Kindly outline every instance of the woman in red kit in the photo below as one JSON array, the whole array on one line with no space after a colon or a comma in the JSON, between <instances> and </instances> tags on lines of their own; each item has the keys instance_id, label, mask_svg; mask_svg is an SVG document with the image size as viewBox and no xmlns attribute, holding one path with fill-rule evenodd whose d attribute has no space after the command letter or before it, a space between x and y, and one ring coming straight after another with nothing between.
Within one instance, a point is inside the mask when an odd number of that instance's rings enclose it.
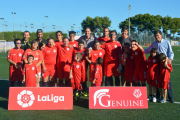
<instances>
[{"instance_id":1,"label":"woman in red kit","mask_svg":"<svg viewBox=\"0 0 180 120\"><path fill-rule=\"evenodd\" d=\"M34 57L33 64L35 64L37 68L38 76L41 76L41 64L43 60L43 56L41 51L39 50L38 46L38 42L35 40L34 39L31 43L31 48L27 49L24 54L23 59L26 64L28 63L27 58L29 55L33 55ZM41 77L36 77L36 87L39 87L40 85L39 86L40 78Z\"/></svg>"}]
</instances>

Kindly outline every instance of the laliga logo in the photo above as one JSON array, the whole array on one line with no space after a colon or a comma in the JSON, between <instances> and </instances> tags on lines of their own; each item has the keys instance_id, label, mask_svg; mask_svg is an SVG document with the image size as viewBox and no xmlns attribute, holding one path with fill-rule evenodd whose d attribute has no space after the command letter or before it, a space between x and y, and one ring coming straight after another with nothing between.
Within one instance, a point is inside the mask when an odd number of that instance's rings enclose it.
<instances>
[{"instance_id":1,"label":"laliga logo","mask_svg":"<svg viewBox=\"0 0 180 120\"><path fill-rule=\"evenodd\" d=\"M33 96L32 92L27 90L28 91L24 90L19 94L18 93L17 99L17 103L24 108L27 107L31 106L33 103L35 99L34 94Z\"/></svg>"},{"instance_id":2,"label":"laliga logo","mask_svg":"<svg viewBox=\"0 0 180 120\"><path fill-rule=\"evenodd\" d=\"M133 93L133 94L136 98L140 98L142 94L140 90L141 89L135 89Z\"/></svg>"},{"instance_id":3,"label":"laliga logo","mask_svg":"<svg viewBox=\"0 0 180 120\"><path fill-rule=\"evenodd\" d=\"M109 107L110 105L110 101L108 101L108 105L107 106L102 104L101 100L103 96L108 96L110 99L110 95L105 94L109 92L109 89L101 89L97 91L94 93L94 106L96 105L96 101L97 97L99 100L99 104L104 107Z\"/></svg>"}]
</instances>

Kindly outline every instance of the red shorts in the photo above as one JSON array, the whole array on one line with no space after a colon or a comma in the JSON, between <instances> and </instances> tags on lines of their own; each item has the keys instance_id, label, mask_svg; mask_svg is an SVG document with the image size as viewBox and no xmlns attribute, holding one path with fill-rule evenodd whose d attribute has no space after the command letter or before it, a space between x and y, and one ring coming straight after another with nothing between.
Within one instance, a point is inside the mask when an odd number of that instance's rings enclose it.
<instances>
[{"instance_id":1,"label":"red shorts","mask_svg":"<svg viewBox=\"0 0 180 120\"><path fill-rule=\"evenodd\" d=\"M56 75L56 70L51 68L52 69L48 68L47 69L47 70L44 74L42 71L42 78L45 78L49 76L49 75L53 77L57 76Z\"/></svg>"},{"instance_id":2,"label":"red shorts","mask_svg":"<svg viewBox=\"0 0 180 120\"><path fill-rule=\"evenodd\" d=\"M57 78L61 79L65 78L69 78L70 72L70 64L61 63L59 67L57 67Z\"/></svg>"},{"instance_id":3,"label":"red shorts","mask_svg":"<svg viewBox=\"0 0 180 120\"><path fill-rule=\"evenodd\" d=\"M131 83L134 83L134 76L124 76L124 80Z\"/></svg>"},{"instance_id":4,"label":"red shorts","mask_svg":"<svg viewBox=\"0 0 180 120\"><path fill-rule=\"evenodd\" d=\"M16 80L19 82L23 80L23 75L13 75L11 76L10 77L10 81L15 82L16 82Z\"/></svg>"},{"instance_id":5,"label":"red shorts","mask_svg":"<svg viewBox=\"0 0 180 120\"><path fill-rule=\"evenodd\" d=\"M80 83L76 83L72 82L72 85L73 89L82 90L82 85Z\"/></svg>"},{"instance_id":6,"label":"red shorts","mask_svg":"<svg viewBox=\"0 0 180 120\"><path fill-rule=\"evenodd\" d=\"M148 80L147 78L147 83L148 85L157 86L158 84L158 80Z\"/></svg>"},{"instance_id":7,"label":"red shorts","mask_svg":"<svg viewBox=\"0 0 180 120\"><path fill-rule=\"evenodd\" d=\"M169 82L163 82L165 81L161 82L162 81L158 82L158 86L157 84L158 88L169 89Z\"/></svg>"},{"instance_id":8,"label":"red shorts","mask_svg":"<svg viewBox=\"0 0 180 120\"><path fill-rule=\"evenodd\" d=\"M145 70L135 69L134 74L134 80L136 81L140 81L138 80L142 81L146 81L147 73L147 71Z\"/></svg>"},{"instance_id":9,"label":"red shorts","mask_svg":"<svg viewBox=\"0 0 180 120\"><path fill-rule=\"evenodd\" d=\"M119 64L105 64L105 65L104 69L105 67L104 74L106 77L109 77L113 75L114 76L122 76L120 75L122 74L117 72L117 68L119 67Z\"/></svg>"}]
</instances>

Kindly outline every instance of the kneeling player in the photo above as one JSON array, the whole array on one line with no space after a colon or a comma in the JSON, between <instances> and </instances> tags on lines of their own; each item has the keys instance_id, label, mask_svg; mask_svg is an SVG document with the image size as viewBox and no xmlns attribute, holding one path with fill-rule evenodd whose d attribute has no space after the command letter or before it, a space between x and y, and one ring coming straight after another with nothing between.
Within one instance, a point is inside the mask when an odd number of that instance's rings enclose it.
<instances>
[{"instance_id":1,"label":"kneeling player","mask_svg":"<svg viewBox=\"0 0 180 120\"><path fill-rule=\"evenodd\" d=\"M49 78L49 86L52 87L53 87L53 83L56 76L56 63L57 49L54 45L54 40L53 38L49 38L47 39L48 45L42 50L43 58L44 56L44 61L42 63L42 75L43 81L42 86L47 87L47 86L48 76Z\"/></svg>"},{"instance_id":2,"label":"kneeling player","mask_svg":"<svg viewBox=\"0 0 180 120\"><path fill-rule=\"evenodd\" d=\"M22 71L22 55L24 54L24 50L20 49L21 45L21 40L19 39L15 39L14 42L15 46L14 48L10 50L8 55L7 60L10 64L9 70L10 74L9 72L10 76L9 74L10 78L9 79L11 82L11 87L13 87L16 80L18 81L19 86L22 86L22 78L23 80Z\"/></svg>"},{"instance_id":3,"label":"kneeling player","mask_svg":"<svg viewBox=\"0 0 180 120\"><path fill-rule=\"evenodd\" d=\"M168 59L164 53L160 53L159 58L160 62L161 60L160 65L160 73L158 81L158 87L161 97L160 103L161 101L161 103L165 103L166 102L167 90L168 88L169 90L169 82L170 76L170 72L172 72L173 68L172 69L172 65L167 63ZM165 91L162 91L163 90Z\"/></svg>"},{"instance_id":4,"label":"kneeling player","mask_svg":"<svg viewBox=\"0 0 180 120\"><path fill-rule=\"evenodd\" d=\"M122 64L124 67L124 76L125 82L123 83L122 81L122 86L125 87L126 83L126 82L130 82L130 86L132 87L132 83L134 82L134 73L135 65L133 56L130 49L130 45L129 43L125 43L124 46L124 53L123 53L121 58L122 62Z\"/></svg>"},{"instance_id":5,"label":"kneeling player","mask_svg":"<svg viewBox=\"0 0 180 120\"><path fill-rule=\"evenodd\" d=\"M39 79L39 76L36 65L34 63L33 65L34 57L33 55L29 55L27 58L28 63L26 64L25 65L23 71L23 82L25 82L25 86L28 87L36 87L36 82L37 76Z\"/></svg>"},{"instance_id":6,"label":"kneeling player","mask_svg":"<svg viewBox=\"0 0 180 120\"><path fill-rule=\"evenodd\" d=\"M72 99L77 100L76 93L78 89L79 95L79 100L82 100L82 90L81 92L82 88L82 83L84 80L85 79L84 75L83 71L84 73L84 65L82 61L81 62L82 57L82 53L78 52L75 54L75 57L71 67L70 74L69 78L71 79L72 86L74 90L74 98Z\"/></svg>"},{"instance_id":7,"label":"kneeling player","mask_svg":"<svg viewBox=\"0 0 180 120\"><path fill-rule=\"evenodd\" d=\"M136 40L132 40L131 43L131 48L135 63L135 69L134 74L135 86L140 86L138 85L139 81L141 81L141 85L144 86L146 86L145 81L146 81L147 65L146 58L144 52L144 48L143 50L142 46L140 46Z\"/></svg>"}]
</instances>

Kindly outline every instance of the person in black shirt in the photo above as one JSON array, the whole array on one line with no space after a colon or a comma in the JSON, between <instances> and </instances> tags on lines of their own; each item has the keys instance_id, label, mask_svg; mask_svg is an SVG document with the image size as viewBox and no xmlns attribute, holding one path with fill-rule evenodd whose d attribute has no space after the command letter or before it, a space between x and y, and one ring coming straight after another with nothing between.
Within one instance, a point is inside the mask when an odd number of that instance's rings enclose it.
<instances>
[{"instance_id":1,"label":"person in black shirt","mask_svg":"<svg viewBox=\"0 0 180 120\"><path fill-rule=\"evenodd\" d=\"M41 51L44 47L45 49L46 43L47 45L47 40L43 39L42 36L43 38L43 33L42 29L38 29L37 32L37 37L36 41L40 42L39 43L39 48Z\"/></svg>"},{"instance_id":2,"label":"person in black shirt","mask_svg":"<svg viewBox=\"0 0 180 120\"><path fill-rule=\"evenodd\" d=\"M21 50L22 48L25 52L26 50L26 49L30 48L31 45L29 40L30 36L30 32L28 31L24 31L24 37L21 41Z\"/></svg>"},{"instance_id":3,"label":"person in black shirt","mask_svg":"<svg viewBox=\"0 0 180 120\"><path fill-rule=\"evenodd\" d=\"M128 34L128 30L127 26L124 26L121 31L122 35L122 36L118 38L119 43L120 42L122 49L122 53L124 53L124 44L127 43L131 44L131 41L134 39L126 34ZM122 66L122 70L121 73L122 71L121 76L121 84L124 84L125 80L124 79L124 66ZM126 86L130 86L130 82L126 82Z\"/></svg>"}]
</instances>

